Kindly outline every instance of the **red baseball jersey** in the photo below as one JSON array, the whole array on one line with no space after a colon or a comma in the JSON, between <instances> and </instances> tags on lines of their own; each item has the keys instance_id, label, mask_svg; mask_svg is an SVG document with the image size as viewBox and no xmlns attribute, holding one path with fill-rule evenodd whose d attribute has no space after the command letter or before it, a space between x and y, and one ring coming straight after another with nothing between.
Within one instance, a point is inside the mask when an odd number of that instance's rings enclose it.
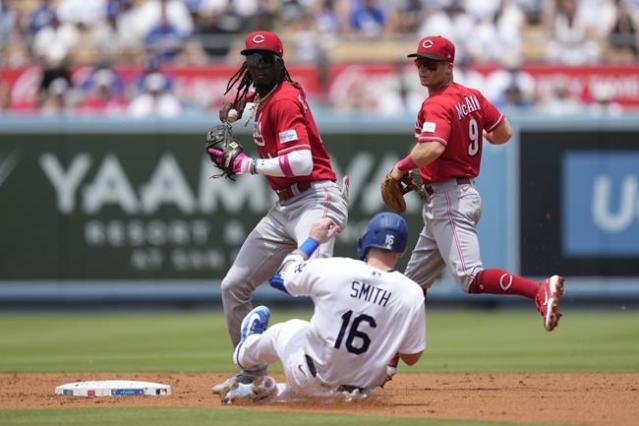
<instances>
[{"instance_id":1,"label":"red baseball jersey","mask_svg":"<svg viewBox=\"0 0 639 426\"><path fill-rule=\"evenodd\" d=\"M418 114L415 130L415 137L418 143L432 142L441 143L446 147L442 155L435 161L420 169L420 174L424 182L438 182L457 177L466 177L473 178L479 175L482 150L483 133L484 129L489 132L496 128L503 119L503 114L487 100L478 90L469 88L455 82L440 91L433 93L424 101Z\"/></svg>"},{"instance_id":2,"label":"red baseball jersey","mask_svg":"<svg viewBox=\"0 0 639 426\"><path fill-rule=\"evenodd\" d=\"M273 158L299 149L310 149L313 161L313 169L311 174L306 176L280 177L266 176L274 190L280 190L288 187L296 183L323 180L336 180L335 174L330 163L330 158L321 139L314 119L303 94L288 81L283 81L270 96L259 104L256 114L253 132L253 137L260 158Z\"/></svg>"}]
</instances>

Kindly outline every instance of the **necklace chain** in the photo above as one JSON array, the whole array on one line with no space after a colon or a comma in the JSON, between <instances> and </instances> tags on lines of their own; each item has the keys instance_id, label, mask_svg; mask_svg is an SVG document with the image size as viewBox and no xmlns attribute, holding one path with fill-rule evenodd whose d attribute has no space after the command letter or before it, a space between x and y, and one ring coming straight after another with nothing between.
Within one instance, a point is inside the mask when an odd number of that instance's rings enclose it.
<instances>
[{"instance_id":1,"label":"necklace chain","mask_svg":"<svg viewBox=\"0 0 639 426\"><path fill-rule=\"evenodd\" d=\"M254 120L259 105L271 96L275 90L279 85L276 84L267 94L262 97L261 97L259 93L257 93L255 98L253 101L253 109L252 107L248 118L244 124L244 128L248 126L249 122Z\"/></svg>"}]
</instances>

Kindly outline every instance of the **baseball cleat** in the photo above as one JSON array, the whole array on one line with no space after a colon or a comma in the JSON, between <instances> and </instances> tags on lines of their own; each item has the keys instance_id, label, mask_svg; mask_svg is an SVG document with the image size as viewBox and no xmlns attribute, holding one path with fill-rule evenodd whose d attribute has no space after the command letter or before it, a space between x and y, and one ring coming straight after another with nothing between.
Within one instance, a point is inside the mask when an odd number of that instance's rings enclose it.
<instances>
[{"instance_id":1,"label":"baseball cleat","mask_svg":"<svg viewBox=\"0 0 639 426\"><path fill-rule=\"evenodd\" d=\"M238 381L237 375L233 375L235 376L230 377L223 382L212 386L211 391L213 394L217 394L221 396L225 396Z\"/></svg>"},{"instance_id":2,"label":"baseball cleat","mask_svg":"<svg viewBox=\"0 0 639 426\"><path fill-rule=\"evenodd\" d=\"M555 329L562 315L559 309L559 304L560 298L563 294L564 290L564 277L558 275L554 275L549 278L545 279L541 282L535 299L536 307L541 314L544 321L544 326L547 331L551 331Z\"/></svg>"},{"instance_id":3,"label":"baseball cleat","mask_svg":"<svg viewBox=\"0 0 639 426\"><path fill-rule=\"evenodd\" d=\"M258 306L249 312L244 318L241 324L241 338L238 346L244 342L248 336L256 334L262 334L267 328L271 313L268 307L264 306Z\"/></svg>"},{"instance_id":4,"label":"baseball cleat","mask_svg":"<svg viewBox=\"0 0 639 426\"><path fill-rule=\"evenodd\" d=\"M233 385L227 393L225 393L220 402L224 405L230 405L234 401L240 399L245 399L255 402L264 401L276 393L277 388L275 380L271 377L267 376L263 376L250 383L242 383L238 382Z\"/></svg>"}]
</instances>

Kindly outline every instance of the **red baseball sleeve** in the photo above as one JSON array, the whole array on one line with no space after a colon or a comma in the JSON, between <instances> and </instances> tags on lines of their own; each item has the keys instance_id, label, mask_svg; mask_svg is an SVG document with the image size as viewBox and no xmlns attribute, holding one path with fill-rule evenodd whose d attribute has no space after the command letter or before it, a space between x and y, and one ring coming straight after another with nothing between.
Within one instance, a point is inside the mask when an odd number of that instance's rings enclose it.
<instances>
[{"instance_id":1,"label":"red baseball sleeve","mask_svg":"<svg viewBox=\"0 0 639 426\"><path fill-rule=\"evenodd\" d=\"M272 107L272 111L275 122L275 137L277 142L278 152L278 156L295 150L302 149L310 149L310 143L302 107L300 104L290 99L280 99Z\"/></svg>"},{"instance_id":2,"label":"red baseball sleeve","mask_svg":"<svg viewBox=\"0 0 639 426\"><path fill-rule=\"evenodd\" d=\"M494 106L479 92L479 97L483 114L484 120L484 128L486 132L490 132L496 128L500 124L504 117L503 113L502 113Z\"/></svg>"},{"instance_id":3,"label":"red baseball sleeve","mask_svg":"<svg viewBox=\"0 0 639 426\"><path fill-rule=\"evenodd\" d=\"M417 139L419 143L433 141L439 142L446 146L447 144L451 129L451 123L449 115L443 106L433 103L427 103L422 107L421 116L424 120L421 124L421 129L417 130L418 135Z\"/></svg>"}]
</instances>

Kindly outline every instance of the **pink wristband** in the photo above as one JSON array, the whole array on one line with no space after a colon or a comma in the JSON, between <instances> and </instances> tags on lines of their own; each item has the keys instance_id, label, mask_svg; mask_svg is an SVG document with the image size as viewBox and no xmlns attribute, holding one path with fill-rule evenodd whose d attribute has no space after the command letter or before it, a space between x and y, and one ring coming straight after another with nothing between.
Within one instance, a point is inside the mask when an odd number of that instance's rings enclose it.
<instances>
[{"instance_id":1,"label":"pink wristband","mask_svg":"<svg viewBox=\"0 0 639 426\"><path fill-rule=\"evenodd\" d=\"M401 171L409 171L418 167L413 160L410 155L407 155L407 156L399 161L396 165L397 168Z\"/></svg>"}]
</instances>

